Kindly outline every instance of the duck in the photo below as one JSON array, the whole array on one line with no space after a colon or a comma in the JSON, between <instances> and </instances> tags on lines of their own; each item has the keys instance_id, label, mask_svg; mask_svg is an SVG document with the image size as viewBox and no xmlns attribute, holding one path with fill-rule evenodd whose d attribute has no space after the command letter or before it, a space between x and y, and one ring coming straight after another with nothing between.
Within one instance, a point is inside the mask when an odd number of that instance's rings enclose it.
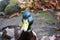
<instances>
[{"instance_id":1,"label":"duck","mask_svg":"<svg viewBox=\"0 0 60 40\"><path fill-rule=\"evenodd\" d=\"M33 25L34 20L31 13L29 12L31 11L26 10L25 12L24 10L22 17L23 15L22 20L22 26L20 27L21 26L11 25L4 28L3 29L3 35L2 33L3 40L5 38L7 40L38 40L36 33L31 29L32 23Z\"/></svg>"},{"instance_id":2,"label":"duck","mask_svg":"<svg viewBox=\"0 0 60 40\"><path fill-rule=\"evenodd\" d=\"M23 12L22 17L23 15L22 19L22 23L24 23L24 20L28 21L29 25L27 30L31 29L31 25L33 24L34 20L30 11L28 10L27 10Z\"/></svg>"},{"instance_id":3,"label":"duck","mask_svg":"<svg viewBox=\"0 0 60 40\"><path fill-rule=\"evenodd\" d=\"M31 27L34 21L33 17L30 11L28 10L27 10L22 13L23 17L22 18L22 22L23 24L21 28L22 32L18 40L38 40L36 33L33 31Z\"/></svg>"}]
</instances>

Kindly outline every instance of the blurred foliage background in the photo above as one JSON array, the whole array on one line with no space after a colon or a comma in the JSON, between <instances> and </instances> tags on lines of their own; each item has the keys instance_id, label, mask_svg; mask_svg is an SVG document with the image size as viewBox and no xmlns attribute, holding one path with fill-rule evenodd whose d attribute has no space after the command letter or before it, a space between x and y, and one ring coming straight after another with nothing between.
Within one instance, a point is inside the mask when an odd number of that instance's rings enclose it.
<instances>
[{"instance_id":1,"label":"blurred foliage background","mask_svg":"<svg viewBox=\"0 0 60 40\"><path fill-rule=\"evenodd\" d=\"M17 5L18 2L17 2L17 0L2 0L0 1L0 12L5 12L6 15L10 15L16 12L18 12L18 10L20 10L20 7ZM41 13L37 13L38 15L36 15L36 17L41 16L46 18L43 18L43 21L45 22L46 21L46 22L52 22L52 20L51 17L49 17L49 15L46 14L47 12L41 12ZM50 13L47 13L50 14ZM54 14L52 13L52 14ZM34 4L34 3L33 4ZM33 5L34 6L34 5ZM46 17L45 16L46 16Z\"/></svg>"},{"instance_id":2,"label":"blurred foliage background","mask_svg":"<svg viewBox=\"0 0 60 40\"><path fill-rule=\"evenodd\" d=\"M18 10L19 8L17 5L17 0L1 0L0 3L0 12L11 13L12 13Z\"/></svg>"}]
</instances>

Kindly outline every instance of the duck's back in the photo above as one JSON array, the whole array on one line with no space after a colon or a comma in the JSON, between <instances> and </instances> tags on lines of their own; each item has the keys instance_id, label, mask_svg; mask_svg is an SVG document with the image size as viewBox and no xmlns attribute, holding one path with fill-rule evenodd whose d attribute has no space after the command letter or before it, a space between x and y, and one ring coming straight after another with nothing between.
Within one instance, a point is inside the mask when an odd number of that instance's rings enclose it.
<instances>
[{"instance_id":1,"label":"duck's back","mask_svg":"<svg viewBox=\"0 0 60 40\"><path fill-rule=\"evenodd\" d=\"M32 31L27 32L26 30L26 32L22 31L22 32L19 39L17 40L36 40L36 36L34 35Z\"/></svg>"}]
</instances>

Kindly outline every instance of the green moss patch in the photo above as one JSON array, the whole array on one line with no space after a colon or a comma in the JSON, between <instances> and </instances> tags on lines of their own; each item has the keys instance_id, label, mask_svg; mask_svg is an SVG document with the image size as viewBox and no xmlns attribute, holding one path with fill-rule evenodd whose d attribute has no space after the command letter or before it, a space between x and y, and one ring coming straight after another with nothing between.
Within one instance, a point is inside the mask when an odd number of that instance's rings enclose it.
<instances>
[{"instance_id":1,"label":"green moss patch","mask_svg":"<svg viewBox=\"0 0 60 40\"><path fill-rule=\"evenodd\" d=\"M54 21L54 19L49 15L48 14L50 13L44 12L39 12L41 13L36 13L35 16L37 20L38 22L38 20L41 21L51 23L55 22Z\"/></svg>"}]
</instances>

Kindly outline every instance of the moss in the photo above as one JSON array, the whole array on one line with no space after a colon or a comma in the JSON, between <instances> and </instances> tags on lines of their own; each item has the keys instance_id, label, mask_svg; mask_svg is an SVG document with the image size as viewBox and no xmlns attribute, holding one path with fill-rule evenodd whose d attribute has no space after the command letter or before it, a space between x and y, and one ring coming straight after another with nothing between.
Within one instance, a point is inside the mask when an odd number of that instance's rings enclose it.
<instances>
[{"instance_id":1,"label":"moss","mask_svg":"<svg viewBox=\"0 0 60 40\"><path fill-rule=\"evenodd\" d=\"M41 16L44 17L48 15L46 12L38 12L40 13L36 13L35 16L37 17Z\"/></svg>"},{"instance_id":2,"label":"moss","mask_svg":"<svg viewBox=\"0 0 60 40\"><path fill-rule=\"evenodd\" d=\"M10 4L8 5L12 5L17 3L17 0L10 0Z\"/></svg>"},{"instance_id":3,"label":"moss","mask_svg":"<svg viewBox=\"0 0 60 40\"><path fill-rule=\"evenodd\" d=\"M50 15L49 16L47 12L41 12L36 14L35 15L36 19L37 17L37 21L39 19L41 21L50 23L54 22L54 18L53 20Z\"/></svg>"},{"instance_id":4,"label":"moss","mask_svg":"<svg viewBox=\"0 0 60 40\"><path fill-rule=\"evenodd\" d=\"M48 17L49 18L46 18L42 19L42 21L50 23L53 22L53 19Z\"/></svg>"},{"instance_id":5,"label":"moss","mask_svg":"<svg viewBox=\"0 0 60 40\"><path fill-rule=\"evenodd\" d=\"M0 11L5 11L3 10L7 7L5 6L17 4L17 0L4 0L0 2Z\"/></svg>"},{"instance_id":6,"label":"moss","mask_svg":"<svg viewBox=\"0 0 60 40\"><path fill-rule=\"evenodd\" d=\"M11 14L16 12L21 8L19 7L15 4L13 5L8 5L5 9L5 11L7 15L11 15Z\"/></svg>"},{"instance_id":7,"label":"moss","mask_svg":"<svg viewBox=\"0 0 60 40\"><path fill-rule=\"evenodd\" d=\"M0 1L0 12L3 11L4 11L5 7L8 5L10 0L4 0Z\"/></svg>"}]
</instances>

